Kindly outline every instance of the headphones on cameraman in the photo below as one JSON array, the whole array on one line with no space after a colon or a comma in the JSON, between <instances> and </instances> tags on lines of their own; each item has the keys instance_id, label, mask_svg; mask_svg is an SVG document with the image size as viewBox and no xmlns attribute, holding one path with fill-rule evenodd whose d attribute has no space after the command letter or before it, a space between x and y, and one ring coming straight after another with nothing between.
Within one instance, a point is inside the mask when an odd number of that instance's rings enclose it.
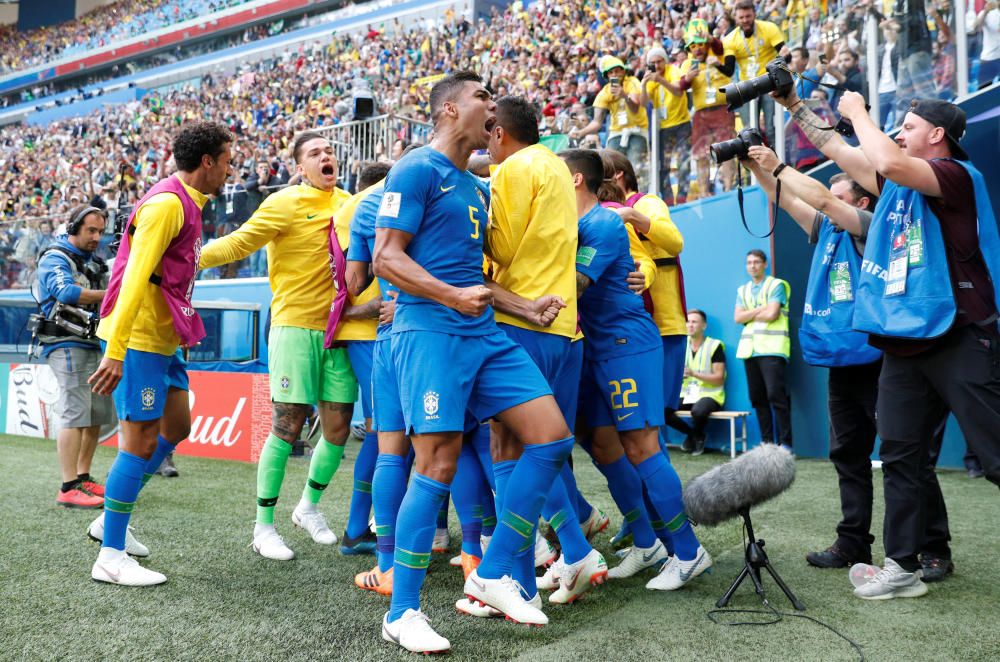
<instances>
[{"instance_id":1,"label":"headphones on cameraman","mask_svg":"<svg viewBox=\"0 0 1000 662\"><path fill-rule=\"evenodd\" d=\"M67 224L66 229L68 235L77 235L82 227L85 218L90 214L95 212L103 216L104 212L99 208L92 206L88 206L83 209L71 217L71 218Z\"/></svg>"}]
</instances>

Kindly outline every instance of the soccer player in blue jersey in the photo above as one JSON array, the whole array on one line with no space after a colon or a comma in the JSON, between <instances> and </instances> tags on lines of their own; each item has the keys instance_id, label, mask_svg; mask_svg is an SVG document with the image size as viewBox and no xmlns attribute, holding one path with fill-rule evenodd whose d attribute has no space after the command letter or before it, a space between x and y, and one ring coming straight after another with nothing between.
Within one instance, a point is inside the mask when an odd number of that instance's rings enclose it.
<instances>
[{"instance_id":1,"label":"soccer player in blue jersey","mask_svg":"<svg viewBox=\"0 0 1000 662\"><path fill-rule=\"evenodd\" d=\"M589 424L593 427L592 456L607 479L614 499L630 524L635 544L619 565L608 572L611 578L625 578L666 559L659 574L646 584L647 589L676 590L712 566L711 556L700 545L683 510L681 482L666 456L660 452L658 436L663 420L662 346L658 330L641 302L627 287L628 276L635 264L629 250L631 228L625 225L617 214L601 206L596 195L605 174L600 155L590 150L569 150L561 154L573 174L579 219L579 239L576 263L580 321L586 340L581 402ZM671 558L653 531L642 497L643 485L655 510L666 520L675 549ZM636 472L642 484L635 482Z\"/></svg>"},{"instance_id":2,"label":"soccer player in blue jersey","mask_svg":"<svg viewBox=\"0 0 1000 662\"><path fill-rule=\"evenodd\" d=\"M420 608L419 593L429 560L437 512L455 472L467 407L478 421L497 416L526 446L509 479L520 489L507 491L499 524L479 568L471 573L464 586L467 597L498 609L515 622L542 625L549 620L541 610L527 601L511 575L514 554L534 544L532 534L547 493L572 448L573 438L546 382L526 352L496 327L491 306L493 295L484 284L482 266L488 203L480 182L465 169L472 151L487 146L495 120L495 103L477 74L459 71L436 82L429 96L435 135L430 144L407 155L388 174L377 221L373 263L375 274L399 286L391 342L404 419L416 453L415 473L401 505L397 521L392 604L382 623L382 637L416 653L448 650L451 644L433 630Z\"/></svg>"}]
</instances>

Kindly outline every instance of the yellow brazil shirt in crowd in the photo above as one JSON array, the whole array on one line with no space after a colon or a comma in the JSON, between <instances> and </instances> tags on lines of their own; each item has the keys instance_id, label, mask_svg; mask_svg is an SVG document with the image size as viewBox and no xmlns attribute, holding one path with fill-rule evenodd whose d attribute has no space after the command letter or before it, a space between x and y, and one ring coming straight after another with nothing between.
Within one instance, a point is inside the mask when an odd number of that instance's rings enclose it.
<instances>
[{"instance_id":1,"label":"yellow brazil shirt in crowd","mask_svg":"<svg viewBox=\"0 0 1000 662\"><path fill-rule=\"evenodd\" d=\"M646 85L646 91L650 99L651 104L654 110L654 116L660 119L659 129L665 129L691 122L686 94L676 95L672 94L666 87L655 81L648 81ZM669 83L678 84L682 76L681 68L670 64L666 69L664 77Z\"/></svg>"},{"instance_id":2,"label":"yellow brazil shirt in crowd","mask_svg":"<svg viewBox=\"0 0 1000 662\"><path fill-rule=\"evenodd\" d=\"M110 314L99 322L97 336L107 343L105 354L108 358L120 361L124 360L126 349L130 349L170 356L177 350L180 340L174 328L172 315L159 287L150 282L150 275L162 275L162 257L171 242L180 232L184 223L183 207L179 198L171 193L161 193L151 197L140 206L133 220L135 232L130 239L130 253L117 300ZM184 183L184 188L200 209L207 201L207 196Z\"/></svg>"},{"instance_id":3,"label":"yellow brazil shirt in crowd","mask_svg":"<svg viewBox=\"0 0 1000 662\"><path fill-rule=\"evenodd\" d=\"M634 112L627 107L626 95L641 95L641 83L635 76L626 76L622 83L622 94L617 99L612 95L610 83L604 86L595 99L593 106L607 111L610 115L610 135L620 134L625 128L648 128L648 122L645 108L640 106Z\"/></svg>"},{"instance_id":4,"label":"yellow brazil shirt in crowd","mask_svg":"<svg viewBox=\"0 0 1000 662\"><path fill-rule=\"evenodd\" d=\"M497 322L572 338L576 335L577 317L575 262L578 233L576 198L571 175L564 161L544 146L537 144L525 148L510 156L492 171L490 216L486 240L486 251L491 263L493 280L506 289L524 298L533 300L545 295L559 295L567 304L549 328L539 327L499 311L494 314Z\"/></svg>"},{"instance_id":5,"label":"yellow brazil shirt in crowd","mask_svg":"<svg viewBox=\"0 0 1000 662\"><path fill-rule=\"evenodd\" d=\"M778 53L776 47L785 41L785 36L777 25L768 21L756 20L754 24L754 34L747 38L738 26L723 39L723 44L726 55L733 55L739 68L741 79L745 80L765 73L765 65L776 57Z\"/></svg>"},{"instance_id":6,"label":"yellow brazil shirt in crowd","mask_svg":"<svg viewBox=\"0 0 1000 662\"><path fill-rule=\"evenodd\" d=\"M200 266L204 269L245 258L266 244L270 284L272 290L271 327L286 326L325 331L334 290L329 265L329 232L331 220L337 210L351 197L344 190L323 191L304 183L274 193L264 200L253 216L234 232L207 245L202 252Z\"/></svg>"},{"instance_id":7,"label":"yellow brazil shirt in crowd","mask_svg":"<svg viewBox=\"0 0 1000 662\"><path fill-rule=\"evenodd\" d=\"M705 109L725 105L725 96L719 89L731 83L731 78L725 75L714 66L703 63L692 58L688 58L681 66L679 74L687 76L692 67L698 65L698 75L691 81L692 103L695 112Z\"/></svg>"},{"instance_id":8,"label":"yellow brazil shirt in crowd","mask_svg":"<svg viewBox=\"0 0 1000 662\"><path fill-rule=\"evenodd\" d=\"M351 222L361 201L384 185L384 179L358 193L353 196L337 210L334 216L335 232L341 248L346 254L349 244ZM354 319L349 319L345 316L338 325L334 338L335 341L375 341L378 323L378 318ZM370 285L356 297L348 296L348 306L360 306L380 297L380 291L377 279L373 279Z\"/></svg>"}]
</instances>

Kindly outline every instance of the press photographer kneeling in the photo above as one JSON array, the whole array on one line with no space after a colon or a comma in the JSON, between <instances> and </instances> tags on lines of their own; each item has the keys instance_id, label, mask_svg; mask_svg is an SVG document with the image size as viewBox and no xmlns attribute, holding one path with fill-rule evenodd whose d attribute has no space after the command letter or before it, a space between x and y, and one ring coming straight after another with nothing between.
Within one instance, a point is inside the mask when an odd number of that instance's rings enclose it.
<instances>
[{"instance_id":1,"label":"press photographer kneeling","mask_svg":"<svg viewBox=\"0 0 1000 662\"><path fill-rule=\"evenodd\" d=\"M1000 275L1000 238L983 176L969 161L959 142L965 131L966 116L958 106L939 100L914 99L894 141L879 130L868 114L861 94L844 92L838 110L852 126L861 146L850 147L790 91L775 100L787 107L810 140L865 190L882 193L872 220L856 287L853 329L869 334L869 344L884 352L877 406L877 429L881 442L885 494L884 567L855 589L856 596L868 599L915 597L926 594L919 557L927 516L920 474L938 421L949 408L957 418L968 445L979 456L989 481L1000 484L1000 389L1000 337L997 294L993 284Z\"/></svg>"},{"instance_id":2,"label":"press photographer kneeling","mask_svg":"<svg viewBox=\"0 0 1000 662\"><path fill-rule=\"evenodd\" d=\"M866 240L878 197L863 189L843 172L831 177L829 190L814 179L780 163L776 154L765 146L751 146L746 162L773 203L778 181L783 186L779 204L808 235L810 244L816 246L810 269L799 338L803 359L812 366L828 367L828 413L830 421L830 458L838 474L842 519L836 528L837 538L827 549L808 553L807 563L820 568L843 568L858 563L871 564L873 483L870 458L876 437L875 414L882 352L867 343L868 335L852 330L855 296ZM952 569L948 519L932 458L926 457L921 475L926 503L926 530L919 551L925 582L943 579ZM943 418L933 443L940 445L943 434Z\"/></svg>"},{"instance_id":3,"label":"press photographer kneeling","mask_svg":"<svg viewBox=\"0 0 1000 662\"><path fill-rule=\"evenodd\" d=\"M98 318L98 306L104 297L109 272L103 261L93 255L105 230L106 221L103 210L89 206L79 206L71 212L66 226L67 232L42 253L39 260L36 299L41 305L41 314L32 316L33 345L37 344L56 377L60 390L57 446L62 476L62 484L56 500L59 505L80 508L103 508L104 488L90 477L90 466L97 445L100 426L112 421L111 398L93 393L87 381L100 362L101 350L95 334Z\"/></svg>"}]
</instances>

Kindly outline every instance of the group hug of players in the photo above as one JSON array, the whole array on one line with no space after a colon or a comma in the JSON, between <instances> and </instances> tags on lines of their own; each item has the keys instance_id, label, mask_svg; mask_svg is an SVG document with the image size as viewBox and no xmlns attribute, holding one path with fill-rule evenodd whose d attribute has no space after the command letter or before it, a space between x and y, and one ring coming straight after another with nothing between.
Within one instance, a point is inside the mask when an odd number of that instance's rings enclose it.
<instances>
[{"instance_id":1,"label":"group hug of players","mask_svg":"<svg viewBox=\"0 0 1000 662\"><path fill-rule=\"evenodd\" d=\"M163 583L164 575L141 566L134 557L149 554L127 528L141 486L190 426L185 367L178 348L196 344L206 333L190 301L196 271L244 258L266 245L273 298L268 358L274 422L259 461L253 550L268 559L289 560L295 555L275 529L274 513L292 444L315 405L323 432L312 456L307 483L291 519L321 545L338 542L316 505L340 465L359 383L367 429L355 466L353 494L341 551L377 554L377 566L355 578L358 587L392 597L381 636L413 652L439 652L451 648L420 609L420 590L431 555L439 510L450 494L462 526L463 613L541 626L547 623L538 589L552 590L550 603L571 603L594 585L647 571L649 590L678 590L712 565L684 513L680 481L659 441L665 410L677 407L685 360L686 330L677 257L684 243L660 198L639 194L629 162L608 169L597 151L573 149L557 155L539 145L535 109L520 97L493 98L476 74L456 72L435 83L430 98L434 131L430 145L409 150L395 165L369 165L354 197L337 188L337 162L328 139L308 131L296 137L292 151L302 183L272 194L240 229L201 248L200 208L228 179L231 137L222 126L198 121L182 127L173 144L178 173L156 184L136 207L114 268L98 331L106 352L91 380L95 392L112 394L121 422L120 447L106 484L102 547L91 573L97 581L136 586ZM634 543L611 569L589 540L609 523L578 491L569 457L577 440L604 476ZM538 518L543 517L558 538L561 555L539 579L535 577ZM469 173L471 154L486 147L491 159L489 182ZM369 509L374 510L375 534L368 527Z\"/></svg>"}]
</instances>

